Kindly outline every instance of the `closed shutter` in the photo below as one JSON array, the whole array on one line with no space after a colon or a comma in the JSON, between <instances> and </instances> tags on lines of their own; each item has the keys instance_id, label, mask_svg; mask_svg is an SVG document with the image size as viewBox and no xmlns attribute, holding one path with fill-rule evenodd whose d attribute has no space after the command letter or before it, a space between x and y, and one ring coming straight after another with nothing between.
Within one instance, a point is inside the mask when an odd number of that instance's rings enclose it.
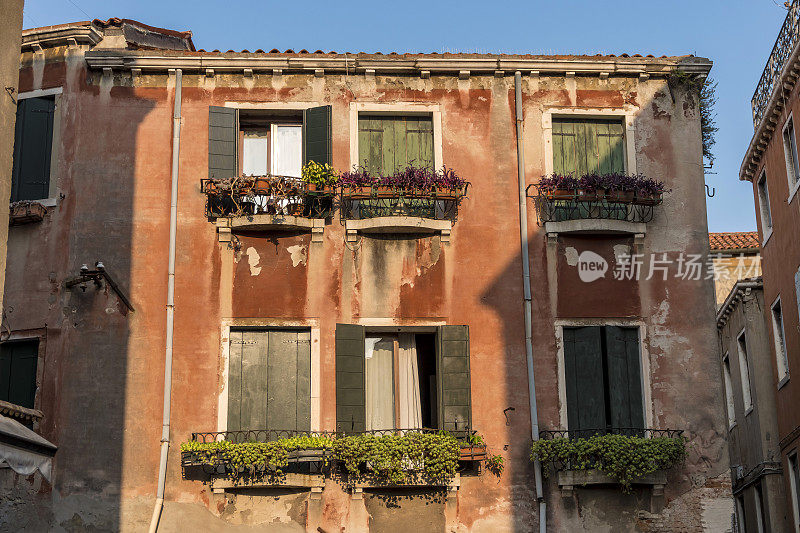
<instances>
[{"instance_id":1,"label":"closed shutter","mask_svg":"<svg viewBox=\"0 0 800 533\"><path fill-rule=\"evenodd\" d=\"M345 433L366 431L365 383L365 332L363 326L348 324L337 324L335 334L336 398L336 431Z\"/></svg>"},{"instance_id":2,"label":"closed shutter","mask_svg":"<svg viewBox=\"0 0 800 533\"><path fill-rule=\"evenodd\" d=\"M608 373L608 389L610 413L610 425L614 428L628 428L643 429L644 427L638 328L627 328L612 326L605 326Z\"/></svg>"},{"instance_id":3,"label":"closed shutter","mask_svg":"<svg viewBox=\"0 0 800 533\"><path fill-rule=\"evenodd\" d=\"M439 327L438 336L437 372L439 376L439 428L448 431L462 431L471 429L472 425L471 414L471 387L469 337L469 328L465 325L448 325Z\"/></svg>"},{"instance_id":4,"label":"closed shutter","mask_svg":"<svg viewBox=\"0 0 800 533\"><path fill-rule=\"evenodd\" d=\"M15 142L12 175L12 188L11 201L30 200L41 200L49 197L50 172L55 102L54 97L20 99L17 109L15 131Z\"/></svg>"},{"instance_id":5,"label":"closed shutter","mask_svg":"<svg viewBox=\"0 0 800 533\"><path fill-rule=\"evenodd\" d=\"M228 388L228 431L270 429L277 430L310 431L310 333L306 331L271 330L267 331L231 331L230 338Z\"/></svg>"},{"instance_id":6,"label":"closed shutter","mask_svg":"<svg viewBox=\"0 0 800 533\"><path fill-rule=\"evenodd\" d=\"M625 172L624 128L622 122L617 120L589 120L553 118L552 136L553 140L553 169L556 174L572 174L580 176L593 172L604 173Z\"/></svg>"},{"instance_id":7,"label":"closed shutter","mask_svg":"<svg viewBox=\"0 0 800 533\"><path fill-rule=\"evenodd\" d=\"M0 346L0 399L27 408L34 408L36 388L36 376L38 353L38 342L16 342L6 343Z\"/></svg>"},{"instance_id":8,"label":"closed shutter","mask_svg":"<svg viewBox=\"0 0 800 533\"><path fill-rule=\"evenodd\" d=\"M576 328L564 328L563 333L567 402L568 428L571 437L589 436L588 430L604 429L606 425L601 327L578 327Z\"/></svg>"},{"instance_id":9,"label":"closed shutter","mask_svg":"<svg viewBox=\"0 0 800 533\"><path fill-rule=\"evenodd\" d=\"M373 174L388 175L409 166L433 168L433 129L431 116L374 116L366 115L359 117L359 164Z\"/></svg>"},{"instance_id":10,"label":"closed shutter","mask_svg":"<svg viewBox=\"0 0 800 533\"><path fill-rule=\"evenodd\" d=\"M303 112L303 165L311 161L321 164L332 164L332 140L331 136L332 114L332 107L329 105L306 109Z\"/></svg>"},{"instance_id":11,"label":"closed shutter","mask_svg":"<svg viewBox=\"0 0 800 533\"><path fill-rule=\"evenodd\" d=\"M215 106L209 106L209 137L208 160L208 178L229 178L238 175L238 109Z\"/></svg>"}]
</instances>

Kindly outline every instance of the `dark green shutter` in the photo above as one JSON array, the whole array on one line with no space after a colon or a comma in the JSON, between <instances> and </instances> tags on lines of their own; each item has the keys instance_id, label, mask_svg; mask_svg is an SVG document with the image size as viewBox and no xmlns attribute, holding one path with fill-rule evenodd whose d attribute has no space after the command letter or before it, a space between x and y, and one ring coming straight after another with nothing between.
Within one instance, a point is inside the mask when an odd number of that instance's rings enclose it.
<instances>
[{"instance_id":1,"label":"dark green shutter","mask_svg":"<svg viewBox=\"0 0 800 533\"><path fill-rule=\"evenodd\" d=\"M433 133L432 118L428 116L380 116L364 115L359 117L359 164L374 174L388 175L409 166L433 168L434 164L433 151Z\"/></svg>"},{"instance_id":2,"label":"dark green shutter","mask_svg":"<svg viewBox=\"0 0 800 533\"><path fill-rule=\"evenodd\" d=\"M15 142L12 175L12 186L11 201L44 199L49 197L50 174L55 101L53 97L26 98L18 102L15 130Z\"/></svg>"},{"instance_id":3,"label":"dark green shutter","mask_svg":"<svg viewBox=\"0 0 800 533\"><path fill-rule=\"evenodd\" d=\"M563 333L567 404L568 428L570 435L576 437L585 436L584 430L604 429L606 426L601 327L564 327Z\"/></svg>"},{"instance_id":4,"label":"dark green shutter","mask_svg":"<svg viewBox=\"0 0 800 533\"><path fill-rule=\"evenodd\" d=\"M303 142L303 163L305 164L311 161L321 164L332 164L332 141L331 137L332 119L332 107L328 105L303 110L303 130L302 134Z\"/></svg>"},{"instance_id":5,"label":"dark green shutter","mask_svg":"<svg viewBox=\"0 0 800 533\"><path fill-rule=\"evenodd\" d=\"M268 331L231 331L230 340L228 384L228 423L226 428L230 431L267 429L301 431L310 431L310 335L309 331L272 330Z\"/></svg>"},{"instance_id":6,"label":"dark green shutter","mask_svg":"<svg viewBox=\"0 0 800 533\"><path fill-rule=\"evenodd\" d=\"M27 408L34 408L36 389L36 375L38 355L38 341L27 341L25 342L14 342L4 343L0 348L0 399Z\"/></svg>"},{"instance_id":7,"label":"dark green shutter","mask_svg":"<svg viewBox=\"0 0 800 533\"><path fill-rule=\"evenodd\" d=\"M336 400L336 431L341 432L363 432L366 428L365 389L365 331L363 326L348 324L337 324L335 334Z\"/></svg>"},{"instance_id":8,"label":"dark green shutter","mask_svg":"<svg viewBox=\"0 0 800 533\"><path fill-rule=\"evenodd\" d=\"M624 126L620 120L553 118L552 130L553 144L553 171L558 174L571 174L581 176L591 172L608 173L625 171Z\"/></svg>"},{"instance_id":9,"label":"dark green shutter","mask_svg":"<svg viewBox=\"0 0 800 533\"><path fill-rule=\"evenodd\" d=\"M625 328L613 326L606 326L606 341L608 376L608 388L610 412L610 425L615 428L644 428L638 328Z\"/></svg>"},{"instance_id":10,"label":"dark green shutter","mask_svg":"<svg viewBox=\"0 0 800 533\"><path fill-rule=\"evenodd\" d=\"M462 431L471 429L472 425L471 414L471 388L470 367L469 328L465 325L448 325L438 327L437 371L439 378L438 388L439 406L439 429L450 431Z\"/></svg>"},{"instance_id":11,"label":"dark green shutter","mask_svg":"<svg viewBox=\"0 0 800 533\"><path fill-rule=\"evenodd\" d=\"M238 175L238 109L210 105L209 110L209 137L208 160L208 178L228 178Z\"/></svg>"}]
</instances>

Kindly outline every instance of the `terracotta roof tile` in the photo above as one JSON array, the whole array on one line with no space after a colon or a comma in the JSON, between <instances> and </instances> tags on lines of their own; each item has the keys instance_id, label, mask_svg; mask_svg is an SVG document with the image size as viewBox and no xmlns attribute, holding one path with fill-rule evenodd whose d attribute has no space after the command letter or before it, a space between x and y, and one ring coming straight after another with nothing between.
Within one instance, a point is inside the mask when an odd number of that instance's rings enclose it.
<instances>
[{"instance_id":1,"label":"terracotta roof tile","mask_svg":"<svg viewBox=\"0 0 800 533\"><path fill-rule=\"evenodd\" d=\"M710 246L711 250L736 250L760 248L760 244L757 232L728 232L724 233L709 233Z\"/></svg>"}]
</instances>

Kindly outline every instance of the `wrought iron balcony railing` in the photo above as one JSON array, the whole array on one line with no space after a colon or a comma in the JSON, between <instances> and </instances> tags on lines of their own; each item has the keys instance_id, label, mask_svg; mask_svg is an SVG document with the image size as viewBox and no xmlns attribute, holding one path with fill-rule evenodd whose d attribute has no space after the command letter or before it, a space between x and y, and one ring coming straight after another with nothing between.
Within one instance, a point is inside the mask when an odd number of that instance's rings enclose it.
<instances>
[{"instance_id":1,"label":"wrought iron balcony railing","mask_svg":"<svg viewBox=\"0 0 800 533\"><path fill-rule=\"evenodd\" d=\"M643 223L650 222L653 218L655 206L661 204L661 199L644 202L634 200L630 201L622 201L611 199L589 199L576 195L572 197L554 197L543 194L538 194L533 197L540 223L587 219L601 219Z\"/></svg>"},{"instance_id":2,"label":"wrought iron balcony railing","mask_svg":"<svg viewBox=\"0 0 800 533\"><path fill-rule=\"evenodd\" d=\"M365 219L389 216L409 216L440 220L456 220L459 206L465 195L466 191L444 191L440 192L410 189L396 189L385 187L342 187L340 193L340 215L342 220Z\"/></svg>"},{"instance_id":3,"label":"wrought iron balcony railing","mask_svg":"<svg viewBox=\"0 0 800 533\"><path fill-rule=\"evenodd\" d=\"M298 178L279 176L252 176L223 179L201 179L201 190L206 196L206 214L210 219L224 217L249 216L259 214L290 215L312 218L327 218L331 216L335 196L334 189L317 189Z\"/></svg>"},{"instance_id":4,"label":"wrought iron balcony railing","mask_svg":"<svg viewBox=\"0 0 800 533\"><path fill-rule=\"evenodd\" d=\"M766 64L751 101L754 128L757 129L763 118L766 107L783 70L798 41L800 33L800 8L797 0L793 0Z\"/></svg>"}]
</instances>

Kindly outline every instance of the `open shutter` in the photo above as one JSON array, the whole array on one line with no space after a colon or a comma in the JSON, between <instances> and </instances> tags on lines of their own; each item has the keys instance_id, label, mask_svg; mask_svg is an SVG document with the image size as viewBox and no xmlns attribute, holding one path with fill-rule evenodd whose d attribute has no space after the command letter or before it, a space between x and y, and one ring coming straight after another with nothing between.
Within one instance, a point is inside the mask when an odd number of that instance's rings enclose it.
<instances>
[{"instance_id":1,"label":"open shutter","mask_svg":"<svg viewBox=\"0 0 800 533\"><path fill-rule=\"evenodd\" d=\"M16 118L14 155L12 175L12 190L11 201L28 200L39 200L48 198L49 192L51 158L55 101L53 97L23 99L19 101Z\"/></svg>"},{"instance_id":2,"label":"open shutter","mask_svg":"<svg viewBox=\"0 0 800 533\"><path fill-rule=\"evenodd\" d=\"M333 108L329 105L305 109L303 113L303 164L313 161L320 164L332 164L332 157L331 122L332 109Z\"/></svg>"},{"instance_id":3,"label":"open shutter","mask_svg":"<svg viewBox=\"0 0 800 533\"><path fill-rule=\"evenodd\" d=\"M643 429L644 427L639 345L638 328L625 328L613 326L606 326L606 339L610 416L610 425L614 428L626 428Z\"/></svg>"},{"instance_id":4,"label":"open shutter","mask_svg":"<svg viewBox=\"0 0 800 533\"><path fill-rule=\"evenodd\" d=\"M208 161L208 178L228 178L238 175L238 109L216 106L209 106L209 138Z\"/></svg>"},{"instance_id":5,"label":"open shutter","mask_svg":"<svg viewBox=\"0 0 800 533\"><path fill-rule=\"evenodd\" d=\"M598 430L606 428L605 403L601 335L601 327L577 327L563 329L568 425L569 436L576 437L589 436L588 430Z\"/></svg>"},{"instance_id":6,"label":"open shutter","mask_svg":"<svg viewBox=\"0 0 800 533\"><path fill-rule=\"evenodd\" d=\"M438 336L437 372L439 376L439 428L448 431L464 431L472 428L471 411L471 388L470 367L469 328L465 325L448 325L439 327Z\"/></svg>"},{"instance_id":7,"label":"open shutter","mask_svg":"<svg viewBox=\"0 0 800 533\"><path fill-rule=\"evenodd\" d=\"M345 433L366 431L365 385L365 332L363 326L348 324L337 324L335 333L336 379L336 431Z\"/></svg>"}]
</instances>

